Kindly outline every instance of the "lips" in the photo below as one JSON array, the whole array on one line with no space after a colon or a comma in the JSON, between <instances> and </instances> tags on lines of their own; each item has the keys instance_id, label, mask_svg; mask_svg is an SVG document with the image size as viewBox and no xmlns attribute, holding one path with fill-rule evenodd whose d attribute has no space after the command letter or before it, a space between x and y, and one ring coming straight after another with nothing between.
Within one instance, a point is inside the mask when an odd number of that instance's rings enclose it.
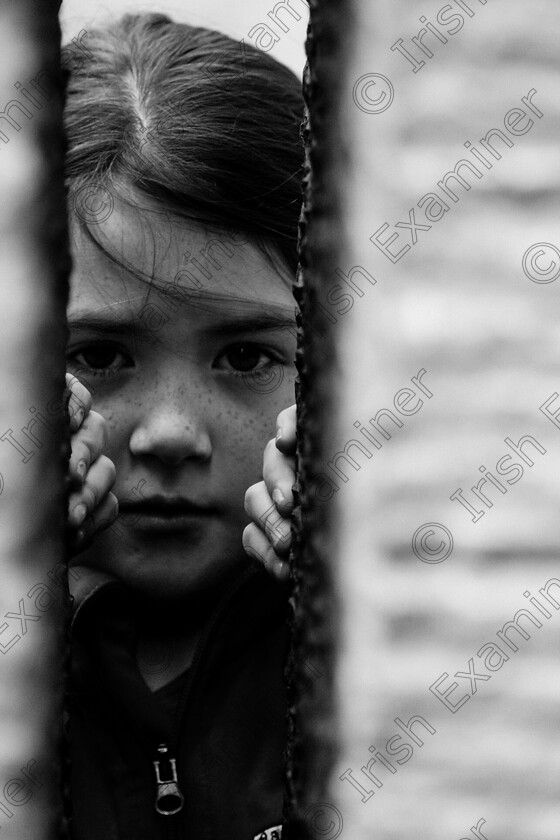
<instances>
[{"instance_id":1,"label":"lips","mask_svg":"<svg viewBox=\"0 0 560 840\"><path fill-rule=\"evenodd\" d=\"M217 506L197 503L182 497L166 497L159 494L136 501L123 500L119 505L119 515L125 526L141 531L176 532L191 530L200 520L208 519L219 514L220 510Z\"/></svg>"}]
</instances>

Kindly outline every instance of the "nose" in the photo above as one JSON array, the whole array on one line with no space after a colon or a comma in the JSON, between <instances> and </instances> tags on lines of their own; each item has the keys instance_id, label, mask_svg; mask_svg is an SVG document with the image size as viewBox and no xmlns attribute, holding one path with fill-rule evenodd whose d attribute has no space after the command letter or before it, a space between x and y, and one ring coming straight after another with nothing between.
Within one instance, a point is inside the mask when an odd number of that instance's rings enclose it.
<instances>
[{"instance_id":1,"label":"nose","mask_svg":"<svg viewBox=\"0 0 560 840\"><path fill-rule=\"evenodd\" d=\"M132 455L138 457L153 457L168 466L177 466L187 459L202 462L209 460L212 453L211 439L203 417L194 405L188 405L192 401L187 397L181 398L176 392L166 397L156 391L147 397L142 406L141 416L132 431L129 442L129 449Z\"/></svg>"}]
</instances>

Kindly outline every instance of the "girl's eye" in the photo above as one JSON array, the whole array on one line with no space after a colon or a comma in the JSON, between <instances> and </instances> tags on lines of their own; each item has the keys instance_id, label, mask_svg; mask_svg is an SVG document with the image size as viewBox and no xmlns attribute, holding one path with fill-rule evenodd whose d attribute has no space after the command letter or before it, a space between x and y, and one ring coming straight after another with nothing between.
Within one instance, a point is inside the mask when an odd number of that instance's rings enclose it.
<instances>
[{"instance_id":1,"label":"girl's eye","mask_svg":"<svg viewBox=\"0 0 560 840\"><path fill-rule=\"evenodd\" d=\"M224 351L219 358L216 367L241 373L251 373L262 369L272 363L278 363L278 359L275 358L271 352L256 344L246 343L233 346Z\"/></svg>"},{"instance_id":2,"label":"girl's eye","mask_svg":"<svg viewBox=\"0 0 560 840\"><path fill-rule=\"evenodd\" d=\"M69 354L69 362L73 363L85 372L89 371L94 374L109 374L117 371L124 367L130 367L132 363L129 357L128 357L114 345L108 344L101 344L88 346Z\"/></svg>"}]
</instances>

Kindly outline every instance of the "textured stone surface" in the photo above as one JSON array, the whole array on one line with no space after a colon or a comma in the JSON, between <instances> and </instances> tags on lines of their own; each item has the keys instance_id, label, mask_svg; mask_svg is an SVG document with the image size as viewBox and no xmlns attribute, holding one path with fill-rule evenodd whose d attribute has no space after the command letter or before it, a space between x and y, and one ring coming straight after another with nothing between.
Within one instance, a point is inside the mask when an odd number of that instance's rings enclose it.
<instances>
[{"instance_id":1,"label":"textured stone surface","mask_svg":"<svg viewBox=\"0 0 560 840\"><path fill-rule=\"evenodd\" d=\"M313 837L377 840L472 838L477 823L488 840L555 840L560 829L558 738L560 609L538 596L549 618L525 597L558 576L558 508L560 429L538 409L560 389L558 352L560 279L537 274L560 260L558 220L560 178L557 38L560 26L560 8L550 0L522 3L468 1L461 30L452 36L436 17L446 4L391 0L355 0L321 5L321 25L328 25L332 9L346 22L338 30L351 44L345 64L320 69L319 85L337 79L341 87L336 111L327 96L315 104L325 133L316 136L330 180L329 197L311 211L310 223L332 248L332 256L317 263L307 278L323 305L324 365L331 365L328 388L321 373L307 400L312 417L305 432L316 440L305 470L330 476L332 497L307 539L325 544L323 578L333 577L340 608L335 614L311 595L311 608L337 627L338 648L334 666L336 712L330 722L319 715L311 724L310 746L322 728L328 741L341 739L327 787L310 785L311 800L325 805L309 828ZM439 221L429 221L419 203L429 192L447 198L436 185L464 157L479 167L479 174L464 169L470 190L454 184L457 199ZM400 731L394 719L406 720L420 714L436 732L414 727L423 742L409 756L388 754L386 743ZM418 71L393 46L401 39L419 60L422 55L409 39L421 30L420 15L438 27L447 44L428 34L423 43L434 53ZM521 619L530 639L511 631L515 652L496 633L522 609L530 609L542 627ZM482 153L479 140L496 127L510 142L493 139L500 159L487 152L488 169L464 145L468 140ZM488 670L477 651L494 641L509 658L497 671ZM411 246L395 263L369 239L386 223L380 242L395 233L392 252ZM449 700L464 703L453 713L428 688L446 672L440 691L458 683ZM530 434L545 452L525 443L532 465L516 456L504 438L515 442ZM502 487L486 482L487 505L471 492L488 468ZM476 523L466 508L449 497L459 489L483 514ZM515 126L518 134L503 125L507 113L522 106L529 117ZM496 469L508 452L523 468L504 477ZM368 422L382 409L390 409L400 425L384 415L385 435ZM343 300L333 285L358 266ZM414 534L428 522L446 526L417 533L416 550L431 562L422 561L411 548ZM361 771L373 757L370 747L379 749L392 770L379 758L368 766L377 783ZM478 675L476 695L465 676L470 658ZM545 254L529 253L524 274L522 258L536 243L548 243ZM420 225L414 245L408 225L412 208ZM355 463L336 457L354 439L363 445L346 450ZM521 103L533 88L532 101L542 117ZM429 395L410 380L421 371ZM375 445L353 424L356 420L378 441ZM364 790L359 791L344 774L349 770ZM414 413L398 413L396 403ZM317 253L329 251L324 240Z\"/></svg>"},{"instance_id":2,"label":"textured stone surface","mask_svg":"<svg viewBox=\"0 0 560 840\"><path fill-rule=\"evenodd\" d=\"M0 114L0 141L0 457L0 832L8 840L60 838L60 769L62 678L63 663L64 573L56 583L47 573L63 560L64 492L66 422L61 403L64 384L65 305L67 260L60 127L61 100L57 91L59 35L57 20L58 3L45 0L5 0L0 3Z\"/></svg>"},{"instance_id":3,"label":"textured stone surface","mask_svg":"<svg viewBox=\"0 0 560 840\"><path fill-rule=\"evenodd\" d=\"M336 627L332 620L337 614L327 540L330 534L329 510L314 503L314 469L325 457L325 408L331 401L332 388L336 381L336 352L334 339L317 319L317 302L322 274L326 272L341 243L336 235L341 213L330 180L332 161L328 156L340 131L335 123L326 121L325 114L334 112L338 95L337 67L342 61L343 46L335 35L339 13L344 4L331 3L329 9L318 14L318 4L311 2L311 21L307 48L309 60L304 76L306 116L302 130L306 148L305 200L300 227L301 264L295 291L301 314L297 361L299 376L297 389L298 407L298 507L295 514L294 567L294 660L289 674L290 724L288 775L288 840L313 839L318 803L328 782L329 767L335 759L337 736L331 725L333 710L334 649L336 644ZM331 60L325 61L325 47Z\"/></svg>"}]
</instances>

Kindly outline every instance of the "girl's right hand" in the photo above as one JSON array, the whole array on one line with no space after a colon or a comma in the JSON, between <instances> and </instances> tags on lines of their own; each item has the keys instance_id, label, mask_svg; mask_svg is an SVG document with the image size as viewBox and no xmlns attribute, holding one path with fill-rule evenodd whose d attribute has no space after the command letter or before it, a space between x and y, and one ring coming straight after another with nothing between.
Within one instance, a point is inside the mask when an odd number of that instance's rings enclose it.
<instances>
[{"instance_id":1,"label":"girl's right hand","mask_svg":"<svg viewBox=\"0 0 560 840\"><path fill-rule=\"evenodd\" d=\"M68 504L68 527L67 544L71 555L79 554L86 548L95 534L111 525L118 515L118 504L116 496L111 492L116 476L114 464L104 453L107 445L107 434L105 420L101 415L91 409L92 402L90 393L76 378L67 373L66 385L69 392L68 411L70 420L71 452L69 464L70 492Z\"/></svg>"},{"instance_id":2,"label":"girl's right hand","mask_svg":"<svg viewBox=\"0 0 560 840\"><path fill-rule=\"evenodd\" d=\"M245 510L253 521L243 530L243 547L248 554L261 562L268 571L280 580L287 580L289 573L287 558L291 544L291 523L290 518L294 502L292 488L295 483L296 424L296 406L294 405L279 414L277 420L277 437L269 441L265 449L263 460L263 481L249 487L245 496Z\"/></svg>"}]
</instances>

